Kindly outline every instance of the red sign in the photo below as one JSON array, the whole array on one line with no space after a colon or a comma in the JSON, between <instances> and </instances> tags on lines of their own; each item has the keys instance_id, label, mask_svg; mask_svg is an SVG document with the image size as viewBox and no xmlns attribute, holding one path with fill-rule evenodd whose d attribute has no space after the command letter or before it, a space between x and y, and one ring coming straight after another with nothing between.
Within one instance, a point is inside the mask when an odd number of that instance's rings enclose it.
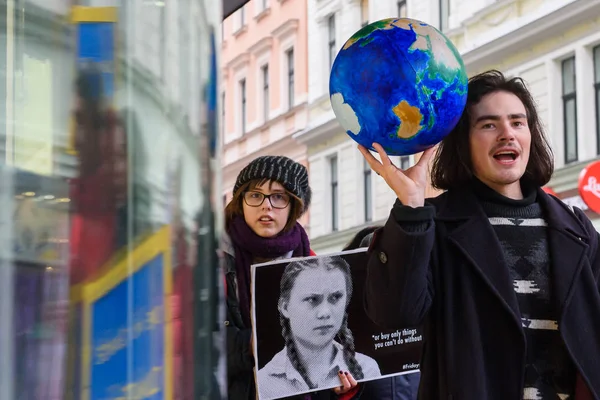
<instances>
[{"instance_id":1,"label":"red sign","mask_svg":"<svg viewBox=\"0 0 600 400\"><path fill-rule=\"evenodd\" d=\"M600 160L590 164L580 172L578 187L580 196L589 208L597 213L600 213Z\"/></svg>"},{"instance_id":2,"label":"red sign","mask_svg":"<svg viewBox=\"0 0 600 400\"><path fill-rule=\"evenodd\" d=\"M543 186L545 187L542 187L542 190L547 193L556 197L558 197L558 195L553 189L553 188L547 186Z\"/></svg>"}]
</instances>

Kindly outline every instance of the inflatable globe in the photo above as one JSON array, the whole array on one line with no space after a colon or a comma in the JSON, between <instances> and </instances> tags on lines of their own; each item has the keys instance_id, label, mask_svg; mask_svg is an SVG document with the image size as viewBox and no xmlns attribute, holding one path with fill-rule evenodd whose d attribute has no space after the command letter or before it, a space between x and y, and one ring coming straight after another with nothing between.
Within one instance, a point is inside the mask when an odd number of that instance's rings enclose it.
<instances>
[{"instance_id":1,"label":"inflatable globe","mask_svg":"<svg viewBox=\"0 0 600 400\"><path fill-rule=\"evenodd\" d=\"M350 137L360 144L373 151L372 143L377 142L391 155L406 155L418 153L440 142L456 125L466 104L468 79L462 59L453 44L437 29L420 21L406 18L383 19L367 25L353 35L338 53L331 71L329 87L332 107L338 121Z\"/></svg>"}]
</instances>

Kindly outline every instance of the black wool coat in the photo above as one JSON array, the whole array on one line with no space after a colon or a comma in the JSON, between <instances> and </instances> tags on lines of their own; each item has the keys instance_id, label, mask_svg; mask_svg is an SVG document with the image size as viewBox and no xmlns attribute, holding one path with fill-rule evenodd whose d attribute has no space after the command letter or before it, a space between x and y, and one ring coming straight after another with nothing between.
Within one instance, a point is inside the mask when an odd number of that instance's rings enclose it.
<instances>
[{"instance_id":1,"label":"black wool coat","mask_svg":"<svg viewBox=\"0 0 600 400\"><path fill-rule=\"evenodd\" d=\"M423 326L424 334L419 400L522 400L526 344L516 297L500 244L476 196L470 189L461 188L427 200L424 208L410 209L397 202L385 226L376 232L371 243L364 305L372 320L383 327L395 329L410 326ZM570 208L559 200L538 189L537 197L548 223L548 240L551 264L550 269L554 301L559 313L558 324L560 333L578 372L576 400L600 399L600 261L598 233L581 210ZM427 228L419 233L401 227L413 222L427 222Z\"/></svg>"}]
</instances>

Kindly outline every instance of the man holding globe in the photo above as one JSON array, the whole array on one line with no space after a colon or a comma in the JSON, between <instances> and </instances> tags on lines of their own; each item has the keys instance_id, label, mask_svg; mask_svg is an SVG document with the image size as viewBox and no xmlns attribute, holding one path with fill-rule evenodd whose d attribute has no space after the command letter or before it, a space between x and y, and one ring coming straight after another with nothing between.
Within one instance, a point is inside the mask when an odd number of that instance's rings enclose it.
<instances>
[{"instance_id":1,"label":"man holding globe","mask_svg":"<svg viewBox=\"0 0 600 400\"><path fill-rule=\"evenodd\" d=\"M500 72L490 71L469 79L466 107L456 126L441 142L436 152L432 147L425 151L417 164L405 171L394 166L381 145L374 144L381 162L362 146L358 146L373 170L381 176L398 197L385 226L376 232L371 242L366 291L366 310L376 323L391 329L424 325L425 340L421 366L420 399L488 400L539 399L600 399L600 253L598 233L581 210L571 208L541 190L553 174L553 156L545 137L532 97L519 77L507 80ZM425 199L429 161L433 158L431 177L433 186L446 192L435 198Z\"/></svg>"}]
</instances>

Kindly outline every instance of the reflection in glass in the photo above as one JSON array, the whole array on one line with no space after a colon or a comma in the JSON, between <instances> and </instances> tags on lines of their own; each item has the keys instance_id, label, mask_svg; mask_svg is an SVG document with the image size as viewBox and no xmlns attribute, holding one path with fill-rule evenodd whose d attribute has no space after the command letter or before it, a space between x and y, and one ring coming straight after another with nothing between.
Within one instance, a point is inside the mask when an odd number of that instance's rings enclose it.
<instances>
[{"instance_id":1,"label":"reflection in glass","mask_svg":"<svg viewBox=\"0 0 600 400\"><path fill-rule=\"evenodd\" d=\"M216 152L216 67L212 33L219 20L219 8L206 1L165 2L132 0L70 2L63 0L7 0L0 3L4 47L0 59L3 75L0 86L6 105L0 108L0 204L0 399L95 399L118 398L189 399L203 395L212 399L225 398L220 336L216 307L220 296L214 248L215 227L212 207L214 178L210 166ZM201 299L192 294L197 292L206 293Z\"/></svg>"}]
</instances>

